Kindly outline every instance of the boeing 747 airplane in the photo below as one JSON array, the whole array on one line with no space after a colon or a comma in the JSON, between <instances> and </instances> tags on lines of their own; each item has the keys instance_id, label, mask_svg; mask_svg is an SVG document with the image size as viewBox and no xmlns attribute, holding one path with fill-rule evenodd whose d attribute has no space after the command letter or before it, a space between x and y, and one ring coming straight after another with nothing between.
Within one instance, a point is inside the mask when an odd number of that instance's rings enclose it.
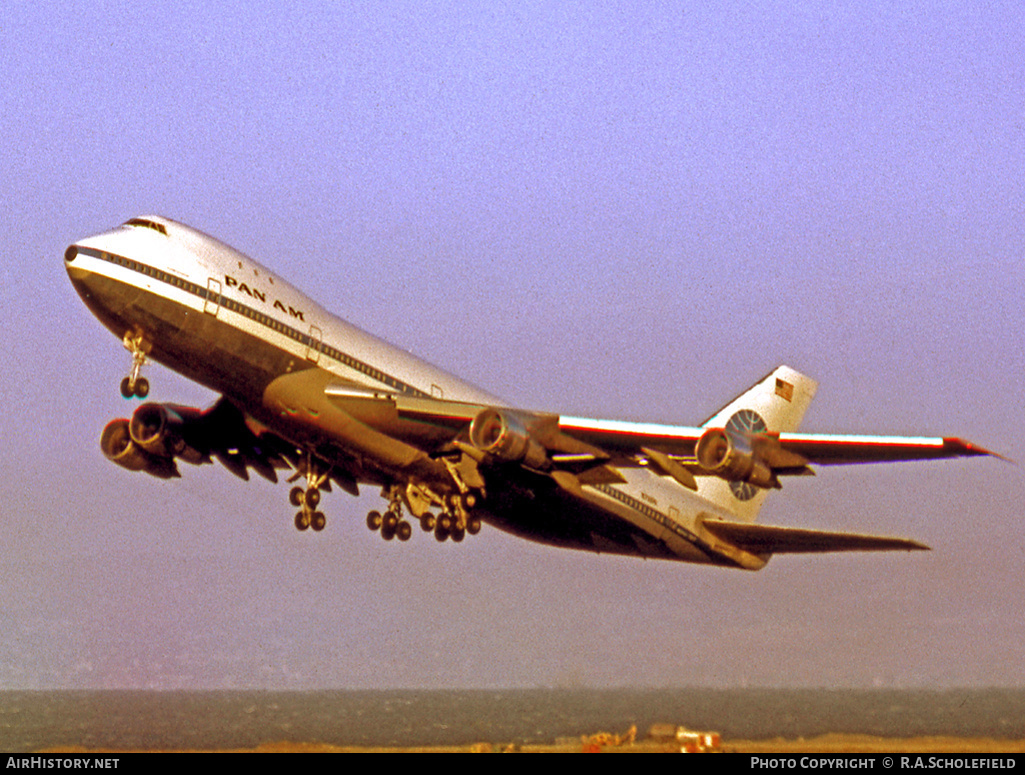
<instances>
[{"instance_id":1,"label":"boeing 747 airplane","mask_svg":"<svg viewBox=\"0 0 1025 775\"><path fill-rule=\"evenodd\" d=\"M988 455L992 453L959 439L805 434L796 432L818 383L783 365L696 427L598 420L521 410L337 318L251 258L194 229L163 217L144 216L70 246L63 257L71 282L89 309L131 352L132 368L121 384L122 396L146 398L150 386L140 372L148 360L157 361L223 396L206 411L172 404L141 403L129 419L113 419L100 436L103 454L123 468L165 478L179 477L178 461L202 465L215 459L244 480L252 471L272 481L288 471L297 529L323 531L322 494L336 486L356 496L361 484L380 488L387 507L367 514L367 525L387 540L409 540L413 521L439 541L460 541L486 523L531 540L562 547L758 570L775 554L859 550L911 550L928 548L909 539L756 524L758 508L784 477L811 474L810 466Z\"/></svg>"}]
</instances>

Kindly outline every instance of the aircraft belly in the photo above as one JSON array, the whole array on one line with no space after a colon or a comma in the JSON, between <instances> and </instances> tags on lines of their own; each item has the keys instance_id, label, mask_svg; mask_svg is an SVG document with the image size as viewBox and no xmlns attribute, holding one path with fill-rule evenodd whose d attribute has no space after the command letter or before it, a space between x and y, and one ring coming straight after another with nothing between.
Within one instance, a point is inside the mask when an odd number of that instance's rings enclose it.
<instances>
[{"instance_id":1,"label":"aircraft belly","mask_svg":"<svg viewBox=\"0 0 1025 775\"><path fill-rule=\"evenodd\" d=\"M502 481L497 488L490 484L486 502L487 522L502 530L539 543L596 552L701 563L717 563L721 561L717 556L707 553L685 538L637 509L638 502L612 497L597 488L585 487L583 493L573 493L559 486L550 477L523 472L523 476L487 477L489 481ZM663 513L663 521L669 518Z\"/></svg>"},{"instance_id":2,"label":"aircraft belly","mask_svg":"<svg viewBox=\"0 0 1025 775\"><path fill-rule=\"evenodd\" d=\"M621 484L600 484L582 487L583 497L618 515L635 526L637 530L649 534L667 547L676 559L688 562L726 564L722 556L710 548L697 526L699 518L713 514L721 516L715 507L666 477L659 476L644 468L618 470L626 482Z\"/></svg>"},{"instance_id":3,"label":"aircraft belly","mask_svg":"<svg viewBox=\"0 0 1025 775\"><path fill-rule=\"evenodd\" d=\"M332 373L318 368L304 371L282 374L269 383L261 399L262 409L258 413L258 418L276 432L295 442L324 449L321 454L342 463L353 462L363 474L372 472L375 480L412 479L427 483L450 483L450 477L443 462L431 458L420 448L404 439L392 436L354 416L333 402L325 391L325 386L338 377Z\"/></svg>"}]
</instances>

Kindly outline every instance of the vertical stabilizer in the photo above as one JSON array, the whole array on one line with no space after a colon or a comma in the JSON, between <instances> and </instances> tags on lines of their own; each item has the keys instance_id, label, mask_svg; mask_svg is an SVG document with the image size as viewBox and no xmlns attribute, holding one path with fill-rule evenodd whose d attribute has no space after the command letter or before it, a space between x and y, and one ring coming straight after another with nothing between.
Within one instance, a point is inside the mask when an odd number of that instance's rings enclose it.
<instances>
[{"instance_id":1,"label":"vertical stabilizer","mask_svg":"<svg viewBox=\"0 0 1025 775\"><path fill-rule=\"evenodd\" d=\"M780 366L757 384L724 407L701 425L705 428L721 428L731 431L759 433L764 432L776 433L796 431L817 389L817 382L787 366ZM730 482L715 476L699 477L698 495L733 513L738 521L754 522L769 491L743 482Z\"/></svg>"}]
</instances>

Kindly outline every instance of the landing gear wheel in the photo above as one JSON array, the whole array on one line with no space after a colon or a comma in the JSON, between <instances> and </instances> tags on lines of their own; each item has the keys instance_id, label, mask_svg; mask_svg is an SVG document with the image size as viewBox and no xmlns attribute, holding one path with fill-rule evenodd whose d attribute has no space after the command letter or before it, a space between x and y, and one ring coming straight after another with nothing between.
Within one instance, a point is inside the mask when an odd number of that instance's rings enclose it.
<instances>
[{"instance_id":1,"label":"landing gear wheel","mask_svg":"<svg viewBox=\"0 0 1025 775\"><path fill-rule=\"evenodd\" d=\"M398 523L396 530L396 535L399 539L399 540L404 542L409 540L412 534L412 528L410 524L404 520Z\"/></svg>"},{"instance_id":2,"label":"landing gear wheel","mask_svg":"<svg viewBox=\"0 0 1025 775\"><path fill-rule=\"evenodd\" d=\"M399 522L399 518L394 512L388 511L383 515L382 522L382 531L387 530L393 534L393 536Z\"/></svg>"},{"instance_id":3,"label":"landing gear wheel","mask_svg":"<svg viewBox=\"0 0 1025 775\"><path fill-rule=\"evenodd\" d=\"M130 377L126 377L121 381L120 388L120 392L123 397L127 399L137 396L141 398L147 397L149 393L149 382L144 378L137 379L133 385Z\"/></svg>"},{"instance_id":4,"label":"landing gear wheel","mask_svg":"<svg viewBox=\"0 0 1025 775\"><path fill-rule=\"evenodd\" d=\"M292 505L298 507L302 506L304 502L305 496L304 490L300 487L297 486L292 488L289 494L289 500Z\"/></svg>"},{"instance_id":5,"label":"landing gear wheel","mask_svg":"<svg viewBox=\"0 0 1025 775\"><path fill-rule=\"evenodd\" d=\"M310 526L311 522L310 515L304 511L300 511L296 514L295 521L295 526L300 531L306 531Z\"/></svg>"},{"instance_id":6,"label":"landing gear wheel","mask_svg":"<svg viewBox=\"0 0 1025 775\"><path fill-rule=\"evenodd\" d=\"M311 509L315 509L319 503L321 498L321 494L319 489L315 487L309 487L305 492L305 502Z\"/></svg>"},{"instance_id":7,"label":"landing gear wheel","mask_svg":"<svg viewBox=\"0 0 1025 775\"><path fill-rule=\"evenodd\" d=\"M376 531L381 529L383 522L382 515L377 511L370 511L367 516L366 522L368 527L372 531Z\"/></svg>"},{"instance_id":8,"label":"landing gear wheel","mask_svg":"<svg viewBox=\"0 0 1025 775\"><path fill-rule=\"evenodd\" d=\"M323 530L326 525L326 517L324 513L318 511L313 514L311 520L311 526L313 530L318 532Z\"/></svg>"},{"instance_id":9,"label":"landing gear wheel","mask_svg":"<svg viewBox=\"0 0 1025 775\"><path fill-rule=\"evenodd\" d=\"M433 532L436 522L434 515L430 513L426 513L420 517L420 523L421 529L425 532Z\"/></svg>"},{"instance_id":10,"label":"landing gear wheel","mask_svg":"<svg viewBox=\"0 0 1025 775\"><path fill-rule=\"evenodd\" d=\"M435 539L439 542L444 542L449 536L449 532L445 527L444 529L440 523L435 526L434 535Z\"/></svg>"},{"instance_id":11,"label":"landing gear wheel","mask_svg":"<svg viewBox=\"0 0 1025 775\"><path fill-rule=\"evenodd\" d=\"M381 529L381 535L384 540L389 541L393 540L396 534L394 527L388 527L387 525L383 525Z\"/></svg>"},{"instance_id":12,"label":"landing gear wheel","mask_svg":"<svg viewBox=\"0 0 1025 775\"><path fill-rule=\"evenodd\" d=\"M150 380L145 377L140 377L135 380L135 384L131 384L131 377L125 377L121 382L121 395L128 399L135 395L141 398L145 398L150 395Z\"/></svg>"},{"instance_id":13,"label":"landing gear wheel","mask_svg":"<svg viewBox=\"0 0 1025 775\"><path fill-rule=\"evenodd\" d=\"M461 528L457 528L451 531L451 540L456 543L460 542L464 539L465 535L465 530Z\"/></svg>"},{"instance_id":14,"label":"landing gear wheel","mask_svg":"<svg viewBox=\"0 0 1025 775\"><path fill-rule=\"evenodd\" d=\"M476 517L470 517L467 521L466 532L471 535L475 535L480 532L482 525L480 518Z\"/></svg>"}]
</instances>

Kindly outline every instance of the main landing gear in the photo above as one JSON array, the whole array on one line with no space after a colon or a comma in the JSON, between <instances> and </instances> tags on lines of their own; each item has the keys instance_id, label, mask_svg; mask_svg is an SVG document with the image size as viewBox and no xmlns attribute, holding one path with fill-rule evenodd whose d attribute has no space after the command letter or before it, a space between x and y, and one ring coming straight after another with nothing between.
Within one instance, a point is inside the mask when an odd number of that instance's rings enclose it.
<instances>
[{"instance_id":1,"label":"main landing gear","mask_svg":"<svg viewBox=\"0 0 1025 775\"><path fill-rule=\"evenodd\" d=\"M311 528L317 532L322 531L326 525L326 515L317 509L321 499L321 487L326 487L329 471L321 471L311 453L307 452L300 469L288 481L294 482L305 475L307 487L296 486L291 489L289 499L292 505L300 508L295 517L295 525L298 530L304 531Z\"/></svg>"},{"instance_id":2,"label":"main landing gear","mask_svg":"<svg viewBox=\"0 0 1025 775\"><path fill-rule=\"evenodd\" d=\"M298 530L304 531L310 528L318 532L323 530L326 525L326 517L324 513L316 510L320 500L320 490L315 487L308 487L305 491L302 487L296 486L290 492L289 498L292 505L300 508L295 517L295 525Z\"/></svg>"},{"instance_id":3,"label":"main landing gear","mask_svg":"<svg viewBox=\"0 0 1025 775\"><path fill-rule=\"evenodd\" d=\"M123 345L132 355L133 363L130 375L122 380L120 387L121 395L126 399L136 396L143 399L149 395L149 384L147 379L140 376L141 367L145 364L150 347L141 334L130 330L125 333L123 340Z\"/></svg>"},{"instance_id":4,"label":"main landing gear","mask_svg":"<svg viewBox=\"0 0 1025 775\"><path fill-rule=\"evenodd\" d=\"M467 534L474 535L481 530L481 519L470 512L477 503L479 496L471 491L460 495L453 495L446 498L442 511L437 516L426 510L417 518L423 531L429 533L433 532L435 539L440 542L450 539L455 542L461 542ZM403 504L399 489L395 487L383 493L389 500L389 506L383 515L377 511L369 512L366 519L368 528L373 531L380 531L382 538L387 541L397 538L401 541L407 541L411 537L412 529L410 523L403 518L402 509Z\"/></svg>"},{"instance_id":5,"label":"main landing gear","mask_svg":"<svg viewBox=\"0 0 1025 775\"><path fill-rule=\"evenodd\" d=\"M425 484L415 481L386 485L380 494L388 501L388 507L383 513L375 510L367 513L366 522L369 529L380 534L384 540L406 542L411 538L413 532L412 521L418 521L423 532L432 533L437 541L461 542L467 534L476 535L482 528L481 518L473 512L484 496L483 489L469 487L463 484L460 492L442 496ZM300 531L322 531L326 525L326 516L318 510L323 490L330 491L329 476L332 470L331 465L308 450L298 458L288 456L296 471L287 481L296 484L289 492L290 503L299 509L294 518L295 527ZM441 511L435 516L429 509L440 505ZM305 487L297 482L305 478ZM403 513L408 510L408 519Z\"/></svg>"},{"instance_id":6,"label":"main landing gear","mask_svg":"<svg viewBox=\"0 0 1025 775\"><path fill-rule=\"evenodd\" d=\"M402 518L402 513L394 503L383 515L377 511L370 511L367 516L367 526L374 531L380 531L383 538L389 541L397 537L401 541L408 541L412 534L412 528L409 522Z\"/></svg>"}]
</instances>

